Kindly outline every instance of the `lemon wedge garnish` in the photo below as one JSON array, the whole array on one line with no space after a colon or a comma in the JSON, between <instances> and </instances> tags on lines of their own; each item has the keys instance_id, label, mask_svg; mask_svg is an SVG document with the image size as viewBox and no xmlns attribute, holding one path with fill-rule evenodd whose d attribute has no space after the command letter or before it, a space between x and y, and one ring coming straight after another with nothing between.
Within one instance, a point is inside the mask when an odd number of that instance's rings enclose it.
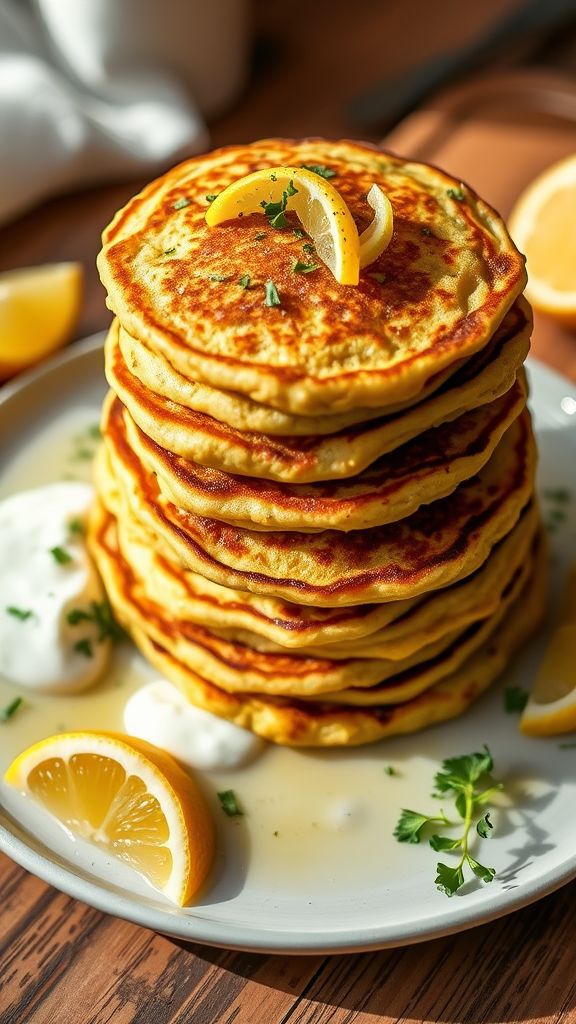
<instances>
[{"instance_id":1,"label":"lemon wedge garnish","mask_svg":"<svg viewBox=\"0 0 576 1024\"><path fill-rule=\"evenodd\" d=\"M560 321L576 326L576 154L553 165L536 178L517 200L509 219L509 230L517 246L527 257L528 282L525 294L535 308L549 314Z\"/></svg>"},{"instance_id":2,"label":"lemon wedge garnish","mask_svg":"<svg viewBox=\"0 0 576 1024\"><path fill-rule=\"evenodd\" d=\"M198 891L206 879L214 858L214 828L210 813L196 784L171 756L142 740L120 734L83 732L57 734L31 746L14 760L5 774L5 781L34 799L74 834L95 843L134 868L175 903L185 906Z\"/></svg>"},{"instance_id":3,"label":"lemon wedge garnish","mask_svg":"<svg viewBox=\"0 0 576 1024\"><path fill-rule=\"evenodd\" d=\"M253 172L232 183L218 195L206 212L206 222L210 228L242 215L270 213L264 209L270 204L279 204L296 213L304 229L313 241L317 255L330 269L339 284L358 285L360 267L372 262L385 248L392 234L392 211L388 200L377 186L371 186L369 201L376 213L374 220L359 240L357 228L349 208L336 188L321 176L305 168L291 167L276 167Z\"/></svg>"},{"instance_id":4,"label":"lemon wedge garnish","mask_svg":"<svg viewBox=\"0 0 576 1024\"><path fill-rule=\"evenodd\" d=\"M6 379L63 346L69 339L78 318L82 294L82 268L79 263L69 262L14 270L0 274L0 379Z\"/></svg>"},{"instance_id":5,"label":"lemon wedge garnish","mask_svg":"<svg viewBox=\"0 0 576 1024\"><path fill-rule=\"evenodd\" d=\"M562 602L562 611L559 623L552 634L539 669L532 692L520 720L520 731L531 736L549 736L576 730L576 566L569 576Z\"/></svg>"},{"instance_id":6,"label":"lemon wedge garnish","mask_svg":"<svg viewBox=\"0 0 576 1024\"><path fill-rule=\"evenodd\" d=\"M373 184L367 195L367 201L375 212L374 219L367 229L360 235L360 268L363 268L375 261L387 247L391 239L393 231L393 213L391 204L388 198L378 185Z\"/></svg>"}]
</instances>

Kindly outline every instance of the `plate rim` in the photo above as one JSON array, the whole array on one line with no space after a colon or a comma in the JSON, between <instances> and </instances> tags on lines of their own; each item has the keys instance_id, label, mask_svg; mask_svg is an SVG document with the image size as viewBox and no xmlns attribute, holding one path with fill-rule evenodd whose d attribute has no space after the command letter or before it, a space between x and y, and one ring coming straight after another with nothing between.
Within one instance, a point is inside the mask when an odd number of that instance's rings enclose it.
<instances>
[{"instance_id":1,"label":"plate rim","mask_svg":"<svg viewBox=\"0 0 576 1024\"><path fill-rule=\"evenodd\" d=\"M412 925L408 931L402 925L357 927L353 933L347 930L326 932L320 929L300 933L241 925L235 922L214 921L195 914L193 907L182 913L171 909L165 911L140 903L136 895L126 896L107 890L103 881L87 878L32 845L33 837L27 842L9 828L11 817L0 802L0 850L20 866L67 895L87 903L100 911L179 939L239 951L275 954L307 954L311 955L360 952L404 946L448 936L490 922L529 905L559 889L576 877L576 850L560 870L551 867L542 877L528 885L528 891L509 890L499 894L498 903L480 910L464 906L451 914L449 923L434 926L428 917L420 926ZM100 331L74 343L0 387L0 407L16 399L29 387L63 367L89 358L103 346L106 331ZM540 360L530 357L527 364L553 388L576 397L576 385Z\"/></svg>"}]
</instances>

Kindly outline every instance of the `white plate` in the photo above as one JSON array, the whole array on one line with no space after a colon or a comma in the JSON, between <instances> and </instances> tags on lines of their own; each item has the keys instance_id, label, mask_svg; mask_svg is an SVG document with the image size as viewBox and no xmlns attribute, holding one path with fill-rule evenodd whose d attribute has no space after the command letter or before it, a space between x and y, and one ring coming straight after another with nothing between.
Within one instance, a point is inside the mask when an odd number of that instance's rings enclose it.
<instances>
[{"instance_id":1,"label":"white plate","mask_svg":"<svg viewBox=\"0 0 576 1024\"><path fill-rule=\"evenodd\" d=\"M4 788L0 789L0 847L19 864L69 894L105 911L180 938L233 948L279 952L340 952L406 944L454 932L495 918L538 899L576 876L573 817L576 798L576 750L561 746L561 740L530 740L517 733L517 716L503 712L503 687L514 684L528 689L544 638L541 634L522 654L500 684L459 720L413 736L360 749L319 753L270 747L261 759L242 771L207 775L203 781L218 820L221 850L212 887L199 906L183 910L171 907L135 876L90 847L72 841L58 826L47 827L36 810ZM494 813L494 838L482 844L482 860L498 870L490 886L473 881L451 900L436 891L433 881L437 856L427 845L407 846L395 842L391 833L401 808L433 809L429 795L433 774L444 757L479 749L484 741L490 745L499 778L505 780L512 802ZM55 470L45 452L56 452L60 475L66 458L62 430L79 430L95 417L104 391L99 338L74 347L5 389L0 399L0 429L4 462L0 474L0 494L53 479ZM0 726L0 769L25 745L62 727L121 727L121 709L127 693L152 673L125 648L111 677L96 692L69 700L31 697L7 726ZM536 362L531 363L532 401L540 447L540 488L570 487L576 461L576 391L571 384ZM555 586L575 553L576 525L573 507L551 537ZM219 809L214 790L234 787L248 812L243 819L226 819ZM0 683L0 700L15 694L8 684ZM392 764L399 774L389 777L383 768ZM544 514L551 509L543 496Z\"/></svg>"}]
</instances>

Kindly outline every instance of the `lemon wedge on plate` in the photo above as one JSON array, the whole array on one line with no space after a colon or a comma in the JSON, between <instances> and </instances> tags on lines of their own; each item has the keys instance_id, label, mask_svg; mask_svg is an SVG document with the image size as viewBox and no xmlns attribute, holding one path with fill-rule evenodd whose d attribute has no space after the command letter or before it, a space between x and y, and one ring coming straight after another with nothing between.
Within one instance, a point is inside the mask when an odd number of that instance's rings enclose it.
<instances>
[{"instance_id":1,"label":"lemon wedge on plate","mask_svg":"<svg viewBox=\"0 0 576 1024\"><path fill-rule=\"evenodd\" d=\"M133 867L175 904L186 905L205 882L214 859L214 828L211 815L195 782L172 757L145 741L121 734L83 731L59 734L36 743L13 760L5 775L5 782L34 799L75 835L91 841Z\"/></svg>"},{"instance_id":2,"label":"lemon wedge on plate","mask_svg":"<svg viewBox=\"0 0 576 1024\"><path fill-rule=\"evenodd\" d=\"M517 200L509 219L509 230L517 246L527 257L528 282L526 296L535 308L551 315L560 321L576 326L576 154L553 165L536 178Z\"/></svg>"},{"instance_id":3,"label":"lemon wedge on plate","mask_svg":"<svg viewBox=\"0 0 576 1024\"><path fill-rule=\"evenodd\" d=\"M563 597L561 618L551 637L535 681L534 687L520 720L520 731L531 736L547 736L576 731L576 565L571 570Z\"/></svg>"},{"instance_id":4,"label":"lemon wedge on plate","mask_svg":"<svg viewBox=\"0 0 576 1024\"><path fill-rule=\"evenodd\" d=\"M64 345L69 339L78 318L82 294L82 266L75 261L7 271L0 275L0 380L5 379L38 361Z\"/></svg>"},{"instance_id":5,"label":"lemon wedge on plate","mask_svg":"<svg viewBox=\"0 0 576 1024\"><path fill-rule=\"evenodd\" d=\"M291 167L274 167L251 173L232 183L219 194L206 212L206 222L210 228L237 217L258 213L267 215L273 227L284 227L284 210L294 211L313 242L318 256L329 268L339 284L358 285L360 267L372 262L388 244L392 233L392 209L386 195L376 186L372 186L368 200L377 213L373 222L360 239L356 225L348 206L336 188L321 176L305 168ZM361 244L366 247L361 257Z\"/></svg>"}]
</instances>

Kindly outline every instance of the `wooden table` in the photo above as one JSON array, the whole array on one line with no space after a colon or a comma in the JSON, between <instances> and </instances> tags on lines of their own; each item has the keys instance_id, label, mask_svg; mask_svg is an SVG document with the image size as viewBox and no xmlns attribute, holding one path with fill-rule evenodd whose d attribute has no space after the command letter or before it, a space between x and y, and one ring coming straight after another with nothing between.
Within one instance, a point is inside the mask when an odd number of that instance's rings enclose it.
<instances>
[{"instance_id":1,"label":"wooden table","mask_svg":"<svg viewBox=\"0 0 576 1024\"><path fill-rule=\"evenodd\" d=\"M98 912L63 895L0 856L0 1024L241 1024L369 1024L420 1021L478 1024L482 1022L576 1022L576 948L573 923L576 916L576 882L523 911L454 937L403 949L350 956L286 957L236 953L182 944ZM468 37L514 2L491 0L473 8L456 0L446 0L440 5L414 0L386 4L373 0L303 2L275 5L258 0L254 9L260 52L257 72L237 108L212 127L215 145L271 135L359 135L346 117L346 100L388 73L394 73ZM86 266L86 295L78 332L80 337L106 326L109 318L93 266L101 229L114 212L143 182L108 185L49 201L0 232L0 269L57 259L81 259ZM536 320L535 353L576 380L576 340L543 319Z\"/></svg>"}]
</instances>

